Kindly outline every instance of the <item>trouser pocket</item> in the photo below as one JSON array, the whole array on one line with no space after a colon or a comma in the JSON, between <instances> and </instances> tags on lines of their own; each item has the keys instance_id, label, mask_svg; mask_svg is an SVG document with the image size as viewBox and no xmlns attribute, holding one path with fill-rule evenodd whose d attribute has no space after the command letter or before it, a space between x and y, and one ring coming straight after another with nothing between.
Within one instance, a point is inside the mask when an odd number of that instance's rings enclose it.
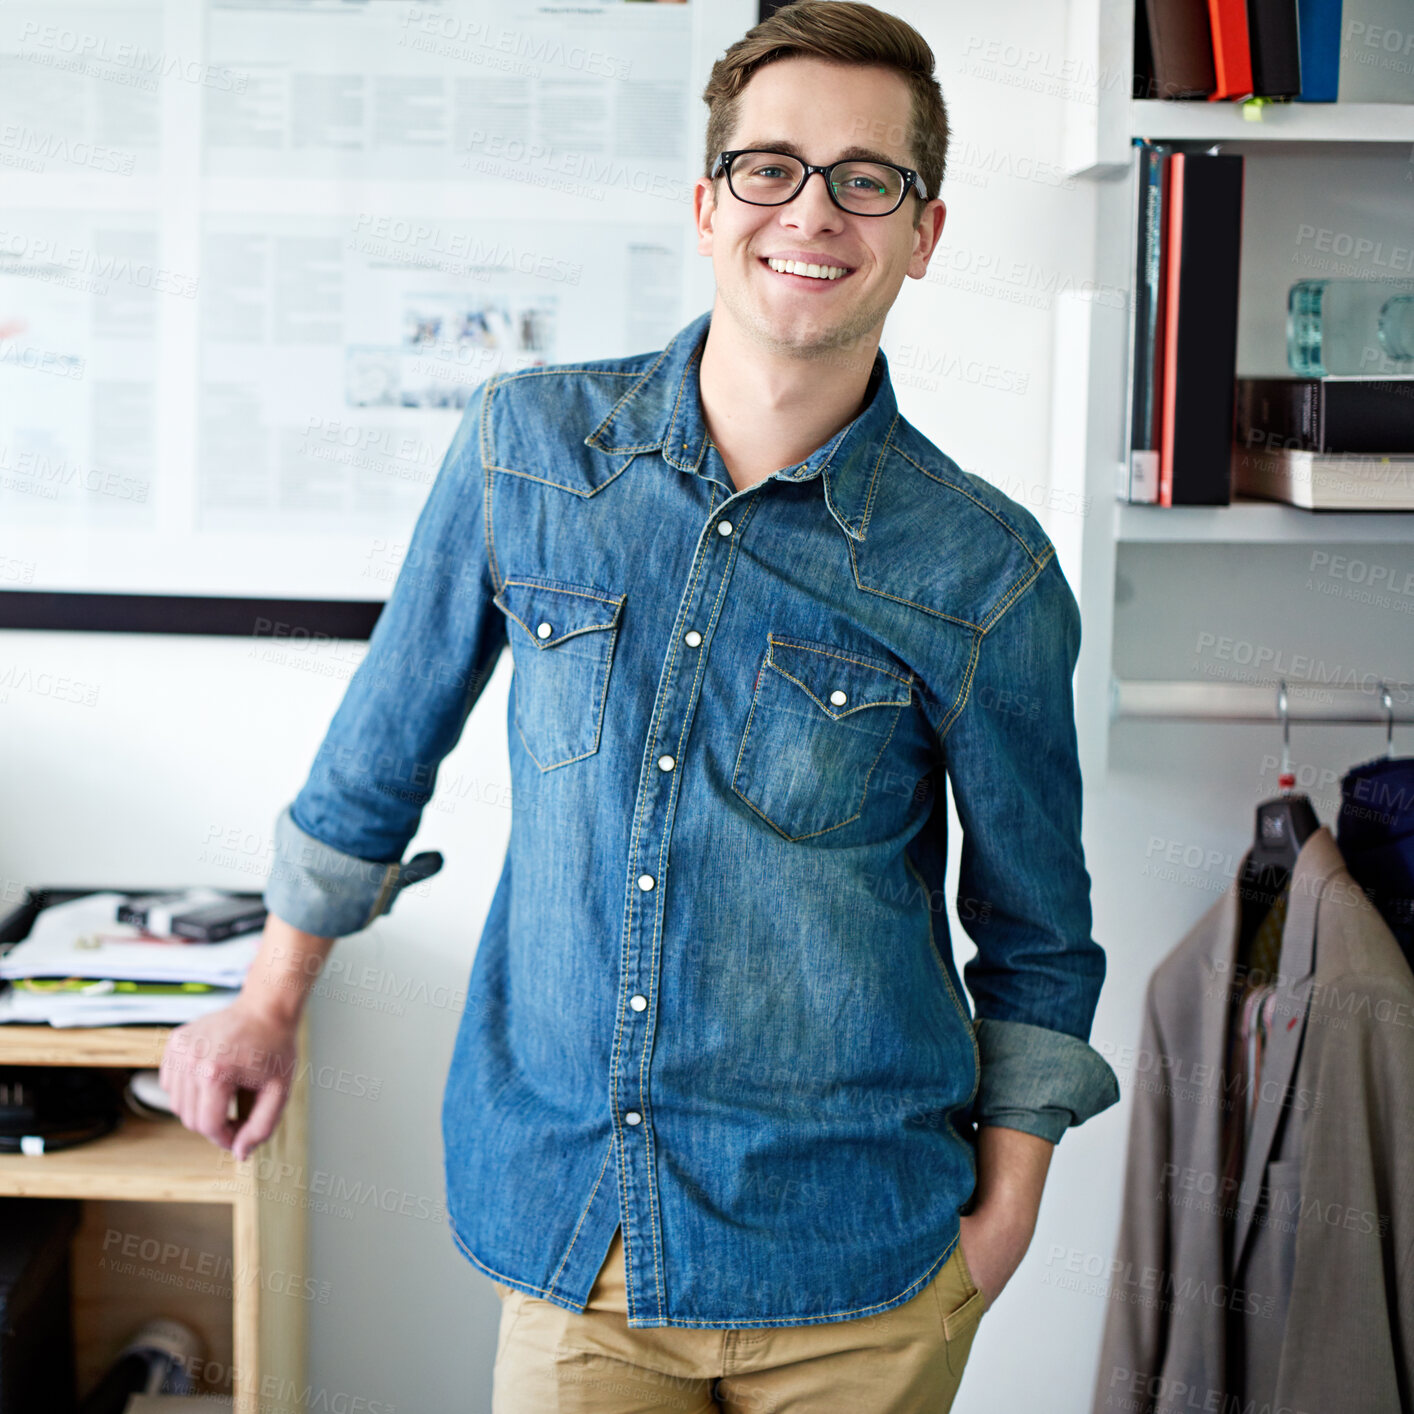
<instances>
[{"instance_id":1,"label":"trouser pocket","mask_svg":"<svg viewBox=\"0 0 1414 1414\"><path fill-rule=\"evenodd\" d=\"M933 1286L938 1303L941 1329L946 1348L949 1370L956 1379L961 1377L978 1323L986 1308L985 1298L975 1282L968 1267L959 1240Z\"/></svg>"}]
</instances>

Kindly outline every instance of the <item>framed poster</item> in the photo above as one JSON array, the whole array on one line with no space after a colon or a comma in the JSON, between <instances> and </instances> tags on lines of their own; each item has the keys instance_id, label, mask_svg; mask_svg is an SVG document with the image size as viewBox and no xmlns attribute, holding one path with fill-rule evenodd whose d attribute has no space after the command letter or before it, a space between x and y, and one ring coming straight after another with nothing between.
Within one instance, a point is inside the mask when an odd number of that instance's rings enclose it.
<instances>
[{"instance_id":1,"label":"framed poster","mask_svg":"<svg viewBox=\"0 0 1414 1414\"><path fill-rule=\"evenodd\" d=\"M700 167L701 89L713 58L755 19L754 4L644 0L469 0L465 3L223 0L21 0L0 21L0 626L248 634L267 618L344 638L368 635L472 389L498 370L655 350L691 316L691 185Z\"/></svg>"}]
</instances>

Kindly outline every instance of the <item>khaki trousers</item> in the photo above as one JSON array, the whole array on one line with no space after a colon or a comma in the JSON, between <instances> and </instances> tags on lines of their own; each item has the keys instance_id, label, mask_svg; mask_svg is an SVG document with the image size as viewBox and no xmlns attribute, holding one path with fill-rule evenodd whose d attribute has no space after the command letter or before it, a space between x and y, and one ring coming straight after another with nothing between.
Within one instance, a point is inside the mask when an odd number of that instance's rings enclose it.
<instances>
[{"instance_id":1,"label":"khaki trousers","mask_svg":"<svg viewBox=\"0 0 1414 1414\"><path fill-rule=\"evenodd\" d=\"M790 1414L946 1414L952 1404L984 1305L958 1244L930 1283L906 1303L862 1319L791 1327L720 1329L628 1328L621 1229L617 1230L582 1315L493 1281L502 1304L493 1382L492 1414Z\"/></svg>"}]
</instances>

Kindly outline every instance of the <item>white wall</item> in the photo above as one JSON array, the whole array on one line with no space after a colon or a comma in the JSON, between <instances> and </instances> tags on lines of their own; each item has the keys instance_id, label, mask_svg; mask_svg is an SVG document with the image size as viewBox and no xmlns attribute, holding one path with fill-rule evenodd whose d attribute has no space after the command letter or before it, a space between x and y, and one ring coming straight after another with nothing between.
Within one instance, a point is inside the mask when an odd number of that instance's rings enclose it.
<instances>
[{"instance_id":1,"label":"white wall","mask_svg":"<svg viewBox=\"0 0 1414 1414\"><path fill-rule=\"evenodd\" d=\"M379 1080L377 1100L314 1089L310 1171L372 1185L375 1197L349 1217L312 1211L309 1275L330 1284L328 1302L311 1304L311 1385L419 1414L487 1411L499 1302L455 1248L444 1223L407 1215L442 1199L439 1104L458 1016L453 1007L420 1001L376 1009L412 981L430 996L464 987L508 835L507 657L448 761L412 849L439 848L449 861L441 876L403 895L394 914L339 945L310 1011L316 1060ZM252 889L262 886L274 816L298 788L362 647L290 649L273 662L249 642L147 636L9 632L0 634L0 663L66 676L96 689L91 706L15 689L0 696L0 887L197 882ZM1090 188L1060 180L1060 138L1069 88L1063 8L1034 2L971 8L912 0L894 5L932 41L954 124L948 223L932 278L906 287L885 338L903 411L952 456L1036 510L1057 535L1067 514L1108 514L1109 506L1047 508L1055 292L1087 280L1093 232ZM1163 870L1162 856L1174 842L1241 856L1257 801L1274 792L1273 733L1260 728L1122 726L1109 779L1087 782L1086 835L1098 937L1111 961L1092 1040L1116 1057L1137 1039L1140 994L1150 969L1228 882L1222 868ZM1034 1245L1009 1291L982 1323L957 1408L960 1414L1031 1408L1074 1414L1087 1408L1117 1214L1127 1104L1068 1134L1057 1151ZM1246 633L1259 643L1393 675L1412 620L1381 607L1332 612L1300 584L1304 551L1274 553L1256 568L1240 548L1211 549L1199 563L1163 548L1121 556L1121 633L1134 675L1177 676L1193 668L1198 633ZM1384 744L1377 732L1297 731L1298 759L1315 772L1317 813L1335 823L1334 777ZM960 959L971 949L954 923Z\"/></svg>"},{"instance_id":2,"label":"white wall","mask_svg":"<svg viewBox=\"0 0 1414 1414\"><path fill-rule=\"evenodd\" d=\"M891 6L922 29L933 48L953 128L945 194L949 210L942 243L928 278L906 288L889 321L885 344L903 412L963 467L986 478L1033 511L1060 546L1079 542L1075 516L1108 512L1108 505L1087 505L1079 495L1051 493L1053 382L1075 371L1053 368L1053 328L1065 291L1092 292L1093 188L1062 174L1062 130L1080 87L1067 60L1065 7L1021 3L981 8L923 2ZM955 1409L960 1414L1029 1409L1074 1414L1086 1409L1104 1309L1104 1297L1061 1289L1055 1279L1073 1250L1102 1262L1111 1250L1124 1121L1114 1109L1067 1135L1056 1150L1033 1246L1009 1288L980 1325ZM1086 804L1086 859L1094 880L1095 936L1112 951L1111 972L1092 1039L1130 1036L1145 950L1114 945L1134 935L1144 904L1115 883L1134 874L1128 862L1114 863L1133 831L1089 781ZM950 926L960 963L975 951L954 917ZM959 830L954 816L950 826L955 879ZM1081 700L1079 713L1098 712L1102 704Z\"/></svg>"}]
</instances>

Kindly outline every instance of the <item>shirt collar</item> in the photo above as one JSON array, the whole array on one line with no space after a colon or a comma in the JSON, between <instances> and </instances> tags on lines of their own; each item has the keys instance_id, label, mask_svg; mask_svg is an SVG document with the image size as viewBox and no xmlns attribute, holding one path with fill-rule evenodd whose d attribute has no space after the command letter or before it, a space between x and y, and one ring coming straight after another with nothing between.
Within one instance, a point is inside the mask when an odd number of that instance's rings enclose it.
<instances>
[{"instance_id":1,"label":"shirt collar","mask_svg":"<svg viewBox=\"0 0 1414 1414\"><path fill-rule=\"evenodd\" d=\"M710 321L710 310L683 328L585 440L586 445L617 457L659 450L667 463L680 470L700 475L709 440L699 398L698 363ZM864 541L886 443L899 416L884 353L878 350L871 376L872 397L862 412L796 467L776 473L781 480L805 481L820 477L830 512L851 538Z\"/></svg>"}]
</instances>

